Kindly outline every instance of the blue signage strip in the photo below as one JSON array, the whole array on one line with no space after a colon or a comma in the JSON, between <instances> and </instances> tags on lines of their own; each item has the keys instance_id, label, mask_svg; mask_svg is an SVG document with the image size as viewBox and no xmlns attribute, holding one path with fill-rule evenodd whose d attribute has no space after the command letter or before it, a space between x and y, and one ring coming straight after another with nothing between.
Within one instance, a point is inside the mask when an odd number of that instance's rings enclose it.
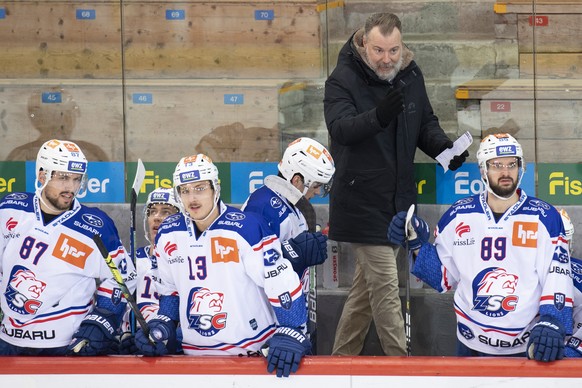
<instances>
[{"instance_id":1,"label":"blue signage strip","mask_svg":"<svg viewBox=\"0 0 582 388\"><path fill-rule=\"evenodd\" d=\"M81 20L95 20L96 18L96 11L93 9L76 9L76 19Z\"/></svg>"},{"instance_id":2,"label":"blue signage strip","mask_svg":"<svg viewBox=\"0 0 582 388\"><path fill-rule=\"evenodd\" d=\"M177 10L167 9L166 12L166 20L184 20L185 18L185 11L183 10Z\"/></svg>"},{"instance_id":3,"label":"blue signage strip","mask_svg":"<svg viewBox=\"0 0 582 388\"><path fill-rule=\"evenodd\" d=\"M278 171L278 163L274 162L231 162L231 203L236 204L244 204L249 195L264 184L264 178L270 175L277 175ZM314 204L329 204L329 197L322 198L317 196L310 201Z\"/></svg>"},{"instance_id":4,"label":"blue signage strip","mask_svg":"<svg viewBox=\"0 0 582 388\"><path fill-rule=\"evenodd\" d=\"M255 20L273 20L274 18L274 10L255 10Z\"/></svg>"},{"instance_id":5,"label":"blue signage strip","mask_svg":"<svg viewBox=\"0 0 582 388\"><path fill-rule=\"evenodd\" d=\"M42 103L61 103L62 101L62 93L60 92L43 92L41 95L41 99Z\"/></svg>"},{"instance_id":6,"label":"blue signage strip","mask_svg":"<svg viewBox=\"0 0 582 388\"><path fill-rule=\"evenodd\" d=\"M1 7L3 8L0 8L0 19L5 19L6 17L6 12L5 8Z\"/></svg>"},{"instance_id":7,"label":"blue signage strip","mask_svg":"<svg viewBox=\"0 0 582 388\"><path fill-rule=\"evenodd\" d=\"M132 96L132 100L134 104L152 104L153 102L153 97L152 93L134 93Z\"/></svg>"},{"instance_id":8,"label":"blue signage strip","mask_svg":"<svg viewBox=\"0 0 582 388\"><path fill-rule=\"evenodd\" d=\"M104 162L90 161L87 170L88 177L86 190L78 194L77 197L82 203L123 203L125 200L125 174L123 162ZM31 192L35 192L35 161L26 161L26 191Z\"/></svg>"},{"instance_id":9,"label":"blue signage strip","mask_svg":"<svg viewBox=\"0 0 582 388\"><path fill-rule=\"evenodd\" d=\"M443 169L438 165L434 165L437 170L436 174L437 188L437 193L436 204L451 204L462 198L480 193L484 189L484 185L481 179L479 168L477 163L464 163L458 170L454 171L449 170L445 174ZM534 173L535 166L533 162L526 165L526 172L521 182L520 187L530 196L536 196Z\"/></svg>"},{"instance_id":10,"label":"blue signage strip","mask_svg":"<svg viewBox=\"0 0 582 388\"><path fill-rule=\"evenodd\" d=\"M224 104L231 105L237 105L244 104L244 94L224 94Z\"/></svg>"}]
</instances>

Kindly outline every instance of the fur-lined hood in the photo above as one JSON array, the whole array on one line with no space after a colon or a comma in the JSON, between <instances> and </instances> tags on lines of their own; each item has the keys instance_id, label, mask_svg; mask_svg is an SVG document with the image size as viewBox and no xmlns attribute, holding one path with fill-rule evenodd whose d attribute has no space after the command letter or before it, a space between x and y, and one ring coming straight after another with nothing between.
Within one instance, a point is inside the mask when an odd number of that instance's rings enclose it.
<instances>
[{"instance_id":1,"label":"fur-lined hood","mask_svg":"<svg viewBox=\"0 0 582 388\"><path fill-rule=\"evenodd\" d=\"M365 57L365 50L363 45L364 27L354 33L352 40L352 47L356 49L359 55L363 62L367 64L363 58ZM414 58L414 53L403 43L402 53L403 57L403 61L402 70L409 66Z\"/></svg>"}]
</instances>

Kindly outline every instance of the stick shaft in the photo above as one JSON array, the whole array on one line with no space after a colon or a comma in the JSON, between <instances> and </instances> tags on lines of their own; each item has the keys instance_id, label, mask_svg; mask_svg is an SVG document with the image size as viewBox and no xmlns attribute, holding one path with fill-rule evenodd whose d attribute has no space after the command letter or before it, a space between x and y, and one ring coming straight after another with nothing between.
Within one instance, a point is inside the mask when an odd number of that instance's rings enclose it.
<instances>
[{"instance_id":1,"label":"stick shaft","mask_svg":"<svg viewBox=\"0 0 582 388\"><path fill-rule=\"evenodd\" d=\"M134 314L136 319L145 335L149 337L149 327L138 306L134 297L127 287L121 275L108 250L105 246L101 238L98 234L93 235L93 239L112 274L114 279L120 288Z\"/></svg>"}]
</instances>

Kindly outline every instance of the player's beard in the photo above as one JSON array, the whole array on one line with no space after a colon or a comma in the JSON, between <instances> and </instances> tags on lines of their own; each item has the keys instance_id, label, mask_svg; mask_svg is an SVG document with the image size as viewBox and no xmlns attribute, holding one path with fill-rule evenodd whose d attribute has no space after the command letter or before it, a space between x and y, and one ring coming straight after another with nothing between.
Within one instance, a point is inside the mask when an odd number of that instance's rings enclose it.
<instances>
[{"instance_id":1,"label":"player's beard","mask_svg":"<svg viewBox=\"0 0 582 388\"><path fill-rule=\"evenodd\" d=\"M502 179L510 179L512 180L512 184L508 186L507 185L503 186L502 186L498 183L492 184L494 183L490 182L490 187L494 194L495 194L500 197L504 198L508 198L512 196L516 191L517 187L517 182L512 178L506 178L508 177Z\"/></svg>"},{"instance_id":2,"label":"player's beard","mask_svg":"<svg viewBox=\"0 0 582 388\"><path fill-rule=\"evenodd\" d=\"M45 197L48 202L53 209L63 212L70 209L74 200L75 195L71 192L61 192L54 196L51 195L45 191ZM66 201L60 197L64 194L72 194L70 201Z\"/></svg>"},{"instance_id":3,"label":"player's beard","mask_svg":"<svg viewBox=\"0 0 582 388\"><path fill-rule=\"evenodd\" d=\"M391 62L388 65L381 62L375 63L371 62L366 51L364 51L364 60L380 79L387 81L392 80L398 73L401 70L403 62L403 56L401 55L399 60L395 64Z\"/></svg>"}]
</instances>

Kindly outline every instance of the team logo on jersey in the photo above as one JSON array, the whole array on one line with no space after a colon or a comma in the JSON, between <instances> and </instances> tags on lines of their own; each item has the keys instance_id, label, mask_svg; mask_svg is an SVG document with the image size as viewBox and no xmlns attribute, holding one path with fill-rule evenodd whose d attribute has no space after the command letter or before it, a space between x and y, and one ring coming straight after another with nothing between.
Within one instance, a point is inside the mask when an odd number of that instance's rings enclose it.
<instances>
[{"instance_id":1,"label":"team logo on jersey","mask_svg":"<svg viewBox=\"0 0 582 388\"><path fill-rule=\"evenodd\" d=\"M279 258L280 257L279 253L276 250L272 249L268 249L270 250L265 251L263 255L264 263L265 266L270 266L274 264Z\"/></svg>"},{"instance_id":2,"label":"team logo on jersey","mask_svg":"<svg viewBox=\"0 0 582 388\"><path fill-rule=\"evenodd\" d=\"M548 210L550 209L550 205L545 202L538 199L530 199L529 202L532 206Z\"/></svg>"},{"instance_id":3,"label":"team logo on jersey","mask_svg":"<svg viewBox=\"0 0 582 388\"><path fill-rule=\"evenodd\" d=\"M18 222L11 217L10 218L5 224L8 231L10 232L17 226Z\"/></svg>"},{"instance_id":4,"label":"team logo on jersey","mask_svg":"<svg viewBox=\"0 0 582 388\"><path fill-rule=\"evenodd\" d=\"M211 248L212 262L214 263L225 262L223 263L232 262L239 263L239 253L238 246L236 240L228 238L220 237L211 237Z\"/></svg>"},{"instance_id":5,"label":"team logo on jersey","mask_svg":"<svg viewBox=\"0 0 582 388\"><path fill-rule=\"evenodd\" d=\"M518 282L518 276L508 273L505 269L498 267L490 267L481 271L474 279L472 284L474 305L473 309L489 317L498 317L505 316L506 314L515 310L519 299L515 294L515 292Z\"/></svg>"},{"instance_id":6,"label":"team logo on jersey","mask_svg":"<svg viewBox=\"0 0 582 388\"><path fill-rule=\"evenodd\" d=\"M244 213L238 212L230 212L225 215L226 220L227 219L233 221L238 221L242 220L246 218L246 216Z\"/></svg>"},{"instance_id":7,"label":"team logo on jersey","mask_svg":"<svg viewBox=\"0 0 582 388\"><path fill-rule=\"evenodd\" d=\"M554 251L553 260L557 261L561 263L568 263L569 259L569 254L567 250L567 249L562 246L557 246L555 250Z\"/></svg>"},{"instance_id":8,"label":"team logo on jersey","mask_svg":"<svg viewBox=\"0 0 582 388\"><path fill-rule=\"evenodd\" d=\"M8 194L3 198L16 201L22 201L28 198L28 194L24 193L11 193L13 194Z\"/></svg>"},{"instance_id":9,"label":"team logo on jersey","mask_svg":"<svg viewBox=\"0 0 582 388\"><path fill-rule=\"evenodd\" d=\"M459 200L455 202L453 206L466 205L472 202L473 202L474 198L472 197L468 197L460 199Z\"/></svg>"},{"instance_id":10,"label":"team logo on jersey","mask_svg":"<svg viewBox=\"0 0 582 388\"><path fill-rule=\"evenodd\" d=\"M87 245L65 234L61 234L58 239L53 250L52 255L56 258L62 260L79 268L84 269L86 261L94 249Z\"/></svg>"},{"instance_id":11,"label":"team logo on jersey","mask_svg":"<svg viewBox=\"0 0 582 388\"><path fill-rule=\"evenodd\" d=\"M464 236L462 235L469 232L471 231L471 230L470 226L462 222L455 228L455 230L456 234L460 237Z\"/></svg>"},{"instance_id":12,"label":"team logo on jersey","mask_svg":"<svg viewBox=\"0 0 582 388\"><path fill-rule=\"evenodd\" d=\"M32 271L25 267L16 265L13 268L9 278L7 287L4 294L8 305L11 310L23 315L35 315L43 303L39 300L46 287L46 283L36 278L36 274Z\"/></svg>"},{"instance_id":13,"label":"team logo on jersey","mask_svg":"<svg viewBox=\"0 0 582 388\"><path fill-rule=\"evenodd\" d=\"M513 223L512 243L514 246L518 246L532 248L536 248L537 246L538 222L529 222L517 221Z\"/></svg>"},{"instance_id":14,"label":"team logo on jersey","mask_svg":"<svg viewBox=\"0 0 582 388\"><path fill-rule=\"evenodd\" d=\"M164 252L167 254L165 255L171 256L177 249L177 244L169 242L167 242L164 246Z\"/></svg>"},{"instance_id":15,"label":"team logo on jersey","mask_svg":"<svg viewBox=\"0 0 582 388\"><path fill-rule=\"evenodd\" d=\"M99 217L95 215L91 214L83 214L82 217L83 221L84 221L88 224L94 227L101 228L104 224L103 220Z\"/></svg>"},{"instance_id":16,"label":"team logo on jersey","mask_svg":"<svg viewBox=\"0 0 582 388\"><path fill-rule=\"evenodd\" d=\"M468 340L475 338L475 337L472 331L469 327L462 323L458 323L458 328L459 332L462 336Z\"/></svg>"},{"instance_id":17,"label":"team logo on jersey","mask_svg":"<svg viewBox=\"0 0 582 388\"><path fill-rule=\"evenodd\" d=\"M281 207L282 206L282 202L280 198L276 196L275 196L270 199L270 204L272 208L276 209Z\"/></svg>"},{"instance_id":18,"label":"team logo on jersey","mask_svg":"<svg viewBox=\"0 0 582 388\"><path fill-rule=\"evenodd\" d=\"M188 318L189 328L195 330L201 335L205 337L209 337L213 336L226 327L227 313L222 311L224 299L224 293L213 292L206 288L200 287L196 287L191 290L188 299L187 313Z\"/></svg>"}]
</instances>

